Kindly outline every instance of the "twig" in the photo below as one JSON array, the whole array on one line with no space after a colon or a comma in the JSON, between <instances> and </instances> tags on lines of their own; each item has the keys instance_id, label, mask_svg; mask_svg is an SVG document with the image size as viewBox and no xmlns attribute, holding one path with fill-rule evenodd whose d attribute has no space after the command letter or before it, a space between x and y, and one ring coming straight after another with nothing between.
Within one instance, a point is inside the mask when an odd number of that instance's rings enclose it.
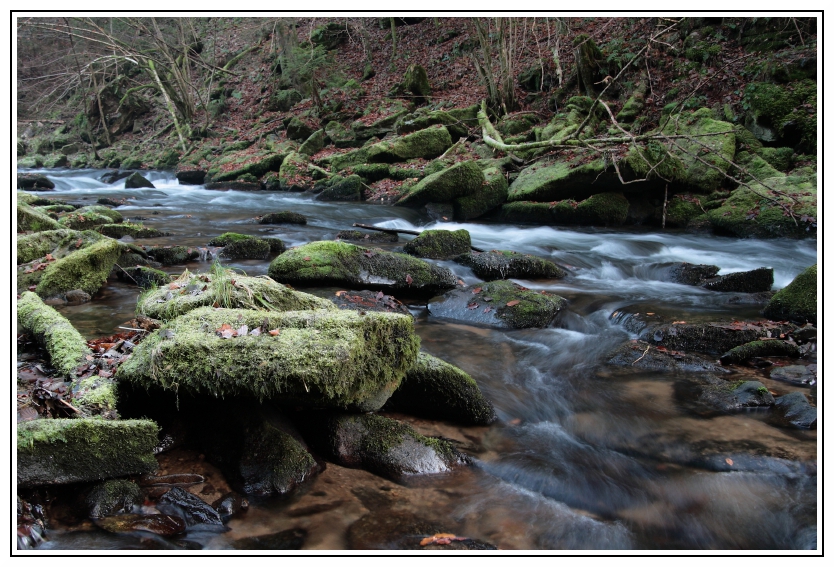
<instances>
[{"instance_id":1,"label":"twig","mask_svg":"<svg viewBox=\"0 0 834 567\"><path fill-rule=\"evenodd\" d=\"M138 286L139 286L138 282L123 268L118 264L113 264L120 269Z\"/></svg>"},{"instance_id":2,"label":"twig","mask_svg":"<svg viewBox=\"0 0 834 567\"><path fill-rule=\"evenodd\" d=\"M665 187L664 199L662 217L662 230L665 230L665 226L667 213L668 193L668 182Z\"/></svg>"},{"instance_id":3,"label":"twig","mask_svg":"<svg viewBox=\"0 0 834 567\"><path fill-rule=\"evenodd\" d=\"M639 358L632 362L632 366L633 365L641 360L646 355L649 350L651 345L648 345L645 350L641 356Z\"/></svg>"}]
</instances>

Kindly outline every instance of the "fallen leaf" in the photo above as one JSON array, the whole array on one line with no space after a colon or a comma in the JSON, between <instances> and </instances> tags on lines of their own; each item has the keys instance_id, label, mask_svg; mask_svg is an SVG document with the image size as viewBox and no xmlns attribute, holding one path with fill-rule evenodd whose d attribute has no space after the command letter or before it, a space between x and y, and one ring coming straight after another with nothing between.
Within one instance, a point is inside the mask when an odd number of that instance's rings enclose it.
<instances>
[{"instance_id":1,"label":"fallen leaf","mask_svg":"<svg viewBox=\"0 0 834 567\"><path fill-rule=\"evenodd\" d=\"M280 333L280 329L272 329L274 330L270 330L269 333L272 336L278 336Z\"/></svg>"},{"instance_id":2,"label":"fallen leaf","mask_svg":"<svg viewBox=\"0 0 834 567\"><path fill-rule=\"evenodd\" d=\"M471 310L476 309L479 307L479 304L474 302L467 304L467 308Z\"/></svg>"},{"instance_id":3,"label":"fallen leaf","mask_svg":"<svg viewBox=\"0 0 834 567\"><path fill-rule=\"evenodd\" d=\"M248 333L248 326L244 324L239 328L236 331L237 335L240 336L246 336Z\"/></svg>"},{"instance_id":4,"label":"fallen leaf","mask_svg":"<svg viewBox=\"0 0 834 567\"><path fill-rule=\"evenodd\" d=\"M684 324L687 322L683 321L673 321L672 323L673 325L678 324Z\"/></svg>"},{"instance_id":5,"label":"fallen leaf","mask_svg":"<svg viewBox=\"0 0 834 567\"><path fill-rule=\"evenodd\" d=\"M474 294L477 294L481 292L482 290L482 288L480 287L478 287L472 290L473 295Z\"/></svg>"},{"instance_id":6,"label":"fallen leaf","mask_svg":"<svg viewBox=\"0 0 834 567\"><path fill-rule=\"evenodd\" d=\"M520 300L514 300L507 302L506 306L509 307L511 307L519 304L520 302Z\"/></svg>"},{"instance_id":7,"label":"fallen leaf","mask_svg":"<svg viewBox=\"0 0 834 567\"><path fill-rule=\"evenodd\" d=\"M407 284L408 285L410 286L411 285L413 281L412 277L408 274L406 274L406 276L405 280Z\"/></svg>"},{"instance_id":8,"label":"fallen leaf","mask_svg":"<svg viewBox=\"0 0 834 567\"><path fill-rule=\"evenodd\" d=\"M384 293L381 291L379 291L376 297L377 300L382 300L384 297Z\"/></svg>"},{"instance_id":9,"label":"fallen leaf","mask_svg":"<svg viewBox=\"0 0 834 567\"><path fill-rule=\"evenodd\" d=\"M258 336L261 334L261 330L260 327L257 327L253 329L248 333L252 336Z\"/></svg>"},{"instance_id":10,"label":"fallen leaf","mask_svg":"<svg viewBox=\"0 0 834 567\"><path fill-rule=\"evenodd\" d=\"M75 244L76 248L80 248L81 247L83 242L81 237L76 242Z\"/></svg>"},{"instance_id":11,"label":"fallen leaf","mask_svg":"<svg viewBox=\"0 0 834 567\"><path fill-rule=\"evenodd\" d=\"M486 307L483 312L484 313L486 314L492 311L492 308L490 307Z\"/></svg>"},{"instance_id":12,"label":"fallen leaf","mask_svg":"<svg viewBox=\"0 0 834 567\"><path fill-rule=\"evenodd\" d=\"M347 294L347 291L341 290L339 291L338 291L334 294L338 297L341 297Z\"/></svg>"},{"instance_id":13,"label":"fallen leaf","mask_svg":"<svg viewBox=\"0 0 834 567\"><path fill-rule=\"evenodd\" d=\"M49 253L47 253L44 259L46 260L44 261L55 261L56 259Z\"/></svg>"},{"instance_id":14,"label":"fallen leaf","mask_svg":"<svg viewBox=\"0 0 834 567\"><path fill-rule=\"evenodd\" d=\"M732 459L730 458L726 458L725 461L728 465L732 466L734 464Z\"/></svg>"},{"instance_id":15,"label":"fallen leaf","mask_svg":"<svg viewBox=\"0 0 834 567\"><path fill-rule=\"evenodd\" d=\"M305 261L311 261L311 257L307 256L306 256L302 259Z\"/></svg>"}]
</instances>

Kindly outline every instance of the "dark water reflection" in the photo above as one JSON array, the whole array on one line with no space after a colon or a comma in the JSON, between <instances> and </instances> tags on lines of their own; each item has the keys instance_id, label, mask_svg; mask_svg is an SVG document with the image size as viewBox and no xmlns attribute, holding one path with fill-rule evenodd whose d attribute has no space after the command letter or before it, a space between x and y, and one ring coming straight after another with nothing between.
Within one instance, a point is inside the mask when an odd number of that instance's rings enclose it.
<instances>
[{"instance_id":1,"label":"dark water reflection","mask_svg":"<svg viewBox=\"0 0 834 567\"><path fill-rule=\"evenodd\" d=\"M603 366L604 354L632 337L610 317L615 311L654 312L685 320L757 317L759 306L730 303L734 295L660 282L658 264L680 261L717 264L726 273L772 265L778 289L817 259L816 242L742 240L673 232L649 233L632 230L586 230L479 223L433 223L412 210L360 203L320 203L300 194L223 192L181 186L167 173L151 173L156 190L127 190L95 181L101 172L47 172L59 188L48 196L88 205L100 197L130 198L130 205L118 208L126 218L144 217L144 223L171 234L140 244L205 246L210 238L226 231L277 236L291 246L332 237L355 222L402 228L467 228L475 246L515 250L550 258L573 272L566 280L518 281L527 287L560 293L571 302L558 328L512 331L487 329L431 318L423 303L410 303L423 349L468 371L495 406L500 421L489 428L470 428L397 415L423 433L456 439L476 459L472 468L398 485L365 472L331 466L291 498L256 501L245 517L231 521L231 532L198 537L197 546L227 550L236 539L294 528L308 530L304 549L345 549L348 527L364 514L404 512L443 520L457 533L488 541L504 549L807 549L816 546L817 489L816 434L775 427L764 412L707 415L680 398L686 375L648 373ZM91 304L59 308L88 338L108 334L133 315L137 290L125 284L110 283ZM62 536L54 533L48 549L116 549L124 538L91 532ZM306 226L263 226L252 222L255 216L287 208L309 216ZM251 275L266 274L267 262L245 261L226 263ZM758 379L784 393L792 388L769 380L762 371L750 370L742 379ZM468 269L445 262L466 283L477 281ZM121 549L167 544L132 540L123 542ZM713 463L738 461L740 470L723 470ZM208 261L188 264L188 270L208 269ZM335 289L306 290L324 297Z\"/></svg>"}]
</instances>

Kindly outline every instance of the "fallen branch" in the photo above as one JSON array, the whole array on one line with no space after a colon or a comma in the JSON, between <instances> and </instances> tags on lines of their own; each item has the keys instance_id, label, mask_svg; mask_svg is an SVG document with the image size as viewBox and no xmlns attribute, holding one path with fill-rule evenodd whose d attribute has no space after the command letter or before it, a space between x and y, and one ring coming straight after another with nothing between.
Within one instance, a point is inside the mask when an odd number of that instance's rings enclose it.
<instances>
[{"instance_id":1,"label":"fallen branch","mask_svg":"<svg viewBox=\"0 0 834 567\"><path fill-rule=\"evenodd\" d=\"M633 365L638 362L643 358L645 357L645 356L648 352L650 348L650 344L649 346L647 346L645 350L641 356L639 358L632 362L632 366Z\"/></svg>"}]
</instances>

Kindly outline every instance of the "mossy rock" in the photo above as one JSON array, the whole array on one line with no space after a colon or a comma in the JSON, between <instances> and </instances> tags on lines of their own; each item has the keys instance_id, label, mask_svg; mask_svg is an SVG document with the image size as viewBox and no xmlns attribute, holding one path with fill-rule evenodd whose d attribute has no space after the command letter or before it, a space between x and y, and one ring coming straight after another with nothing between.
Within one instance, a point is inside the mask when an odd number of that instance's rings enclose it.
<instances>
[{"instance_id":1,"label":"mossy rock","mask_svg":"<svg viewBox=\"0 0 834 567\"><path fill-rule=\"evenodd\" d=\"M93 487L85 497L84 501L89 517L95 519L126 513L130 513L139 508L144 503L144 498L141 487L133 481L121 479L115 479L102 482Z\"/></svg>"},{"instance_id":2,"label":"mossy rock","mask_svg":"<svg viewBox=\"0 0 834 567\"><path fill-rule=\"evenodd\" d=\"M299 153L309 156L312 156L320 151L325 146L325 132L323 129L319 129L311 134L298 149Z\"/></svg>"},{"instance_id":3,"label":"mossy rock","mask_svg":"<svg viewBox=\"0 0 834 567\"><path fill-rule=\"evenodd\" d=\"M615 226L623 224L628 217L629 203L622 193L600 193L578 202L571 199L549 203L531 202L510 202L503 205L501 211L501 216L504 221L531 224L570 225Z\"/></svg>"},{"instance_id":4,"label":"mossy rock","mask_svg":"<svg viewBox=\"0 0 834 567\"><path fill-rule=\"evenodd\" d=\"M415 158L431 159L440 155L452 146L452 141L448 130L443 126L438 125L392 139L380 142L367 148L367 163L390 163L404 161Z\"/></svg>"},{"instance_id":5,"label":"mossy rock","mask_svg":"<svg viewBox=\"0 0 834 567\"><path fill-rule=\"evenodd\" d=\"M163 236L163 232L157 229L145 226L140 223L132 223L128 222L119 224L106 224L95 227L96 231L104 235L112 238L119 239L125 236L129 236L133 238L153 238Z\"/></svg>"},{"instance_id":6,"label":"mossy rock","mask_svg":"<svg viewBox=\"0 0 834 567\"><path fill-rule=\"evenodd\" d=\"M362 144L356 138L354 133L346 128L340 123L336 121L330 121L325 125L324 130L327 136L336 148L345 148L358 146Z\"/></svg>"},{"instance_id":7,"label":"mossy rock","mask_svg":"<svg viewBox=\"0 0 834 567\"><path fill-rule=\"evenodd\" d=\"M147 179L138 172L134 172L125 179L125 189L148 188L152 188L156 187Z\"/></svg>"},{"instance_id":8,"label":"mossy rock","mask_svg":"<svg viewBox=\"0 0 834 567\"><path fill-rule=\"evenodd\" d=\"M286 210L266 214L259 220L259 224L298 224L302 225L307 224L307 218L302 214Z\"/></svg>"},{"instance_id":9,"label":"mossy rock","mask_svg":"<svg viewBox=\"0 0 834 567\"><path fill-rule=\"evenodd\" d=\"M203 169L198 169L192 166L188 167L180 165L176 174L177 179L181 185L201 185L204 183L207 173L207 171Z\"/></svg>"},{"instance_id":10,"label":"mossy rock","mask_svg":"<svg viewBox=\"0 0 834 567\"><path fill-rule=\"evenodd\" d=\"M396 206L419 207L431 202L450 202L457 198L475 194L481 190L485 183L484 174L475 162L469 161L464 161L436 173L429 175L421 180L409 190L407 194L396 203Z\"/></svg>"},{"instance_id":11,"label":"mossy rock","mask_svg":"<svg viewBox=\"0 0 834 567\"><path fill-rule=\"evenodd\" d=\"M387 252L380 249L370 249L343 242L321 241L306 244L289 250L271 262L268 273L276 281L297 285L316 285L320 284L344 286L356 289L381 289L389 292L397 291L398 295L427 296L453 288L456 284L456 278L451 271L405 254Z\"/></svg>"},{"instance_id":12,"label":"mossy rock","mask_svg":"<svg viewBox=\"0 0 834 567\"><path fill-rule=\"evenodd\" d=\"M606 364L621 367L635 368L640 370L649 371L700 373L722 374L731 372L716 363L714 359L677 351L671 352L664 348L655 347L644 341L634 340L629 340L614 349L605 356Z\"/></svg>"},{"instance_id":13,"label":"mossy rock","mask_svg":"<svg viewBox=\"0 0 834 567\"><path fill-rule=\"evenodd\" d=\"M239 308L268 311L288 311L318 309L334 309L330 302L312 295L297 291L275 282L267 276L250 277L216 266L211 272L199 274L186 271L169 285L159 289L151 290L138 298L136 312L139 314L166 321L201 307L216 305L224 309Z\"/></svg>"},{"instance_id":14,"label":"mossy rock","mask_svg":"<svg viewBox=\"0 0 834 567\"><path fill-rule=\"evenodd\" d=\"M283 191L305 191L314 188L314 182L308 170L308 157L297 152L293 152L286 156L281 164L279 172L279 188Z\"/></svg>"},{"instance_id":15,"label":"mossy rock","mask_svg":"<svg viewBox=\"0 0 834 567\"><path fill-rule=\"evenodd\" d=\"M721 355L720 360L721 364L741 364L755 357L787 357L798 358L800 355L799 347L795 344L779 340L761 340L744 344L733 348Z\"/></svg>"},{"instance_id":16,"label":"mossy rock","mask_svg":"<svg viewBox=\"0 0 834 567\"><path fill-rule=\"evenodd\" d=\"M295 89L279 90L271 96L267 104L267 109L273 111L286 112L296 104L303 100L303 95Z\"/></svg>"},{"instance_id":17,"label":"mossy rock","mask_svg":"<svg viewBox=\"0 0 834 567\"><path fill-rule=\"evenodd\" d=\"M402 383L389 400L383 410L388 411L401 411L422 417L448 420L466 425L488 425L497 419L493 405L483 395L476 381L464 371L429 354L421 352L414 367L408 371Z\"/></svg>"},{"instance_id":18,"label":"mossy rock","mask_svg":"<svg viewBox=\"0 0 834 567\"><path fill-rule=\"evenodd\" d=\"M60 213L72 212L79 208L73 205L53 204L54 205L39 206L35 208L40 211L57 220Z\"/></svg>"},{"instance_id":19,"label":"mossy rock","mask_svg":"<svg viewBox=\"0 0 834 567\"><path fill-rule=\"evenodd\" d=\"M317 416L317 422L309 424L304 428L305 437L311 438L314 448L341 466L364 469L394 481L401 481L409 476L450 472L455 466L468 462L449 441L420 435L410 425L382 416L369 414L363 415Z\"/></svg>"},{"instance_id":20,"label":"mossy rock","mask_svg":"<svg viewBox=\"0 0 834 567\"><path fill-rule=\"evenodd\" d=\"M286 129L288 138L295 141L302 142L306 140L316 131L315 127L309 124L297 116L293 116L287 124Z\"/></svg>"},{"instance_id":21,"label":"mossy rock","mask_svg":"<svg viewBox=\"0 0 834 567\"><path fill-rule=\"evenodd\" d=\"M97 481L106 478L120 477L154 472L158 467L153 451L157 444L158 427L154 422L146 420L134 420L112 421L94 418L82 419L40 419L17 424L17 486L55 485Z\"/></svg>"},{"instance_id":22,"label":"mossy rock","mask_svg":"<svg viewBox=\"0 0 834 567\"><path fill-rule=\"evenodd\" d=\"M408 307L391 295L386 295L381 292L374 292L369 290L355 291L340 290L328 298L340 309L348 309L358 311L373 311L406 315L412 317Z\"/></svg>"},{"instance_id":23,"label":"mossy rock","mask_svg":"<svg viewBox=\"0 0 834 567\"><path fill-rule=\"evenodd\" d=\"M292 152L294 145L284 144L270 149L263 149L254 153L243 151L245 152L227 154L217 161L213 162L207 173L206 179L214 183L239 180L244 181L247 175L259 178L270 171L278 171L284 160Z\"/></svg>"},{"instance_id":24,"label":"mossy rock","mask_svg":"<svg viewBox=\"0 0 834 567\"><path fill-rule=\"evenodd\" d=\"M514 278L563 278L568 274L554 262L531 255L507 250L493 250L488 252L468 252L456 258L455 261L471 268L477 277L487 281Z\"/></svg>"},{"instance_id":25,"label":"mossy rock","mask_svg":"<svg viewBox=\"0 0 834 567\"><path fill-rule=\"evenodd\" d=\"M161 287L169 285L174 278L165 272L148 266L138 266L123 268L117 271L117 276L121 281L125 281L133 283L139 287L145 289Z\"/></svg>"},{"instance_id":26,"label":"mossy rock","mask_svg":"<svg viewBox=\"0 0 834 567\"><path fill-rule=\"evenodd\" d=\"M106 419L118 419L117 406L118 401L114 380L96 375L85 378L73 380L72 393L73 406L80 411L80 417L93 417L97 416Z\"/></svg>"},{"instance_id":27,"label":"mossy rock","mask_svg":"<svg viewBox=\"0 0 834 567\"><path fill-rule=\"evenodd\" d=\"M413 95L415 103L424 103L430 101L431 92L431 88L426 70L423 66L416 64L410 64L407 68L400 86L401 90L406 93Z\"/></svg>"},{"instance_id":28,"label":"mossy rock","mask_svg":"<svg viewBox=\"0 0 834 567\"><path fill-rule=\"evenodd\" d=\"M310 41L313 45L322 47L327 50L333 50L349 38L349 32L345 22L331 22L317 27L310 32Z\"/></svg>"},{"instance_id":29,"label":"mossy rock","mask_svg":"<svg viewBox=\"0 0 834 567\"><path fill-rule=\"evenodd\" d=\"M521 171L518 176L509 186L507 200L511 202L522 201L531 201L546 202L585 197L601 190L594 187L594 183L606 169L605 164L601 158L586 164L576 164L566 161L560 161L549 164L543 162L529 166Z\"/></svg>"},{"instance_id":30,"label":"mossy rock","mask_svg":"<svg viewBox=\"0 0 834 567\"><path fill-rule=\"evenodd\" d=\"M142 342L118 369L117 379L129 381L139 387L187 391L215 396L250 395L262 400L271 399L307 406L352 408L373 412L381 407L416 360L419 344L410 317L385 313L341 311L330 304L329 310L277 312L235 309L198 308L174 319ZM222 338L217 332L225 324L239 330L244 326L261 332Z\"/></svg>"},{"instance_id":31,"label":"mossy rock","mask_svg":"<svg viewBox=\"0 0 834 567\"><path fill-rule=\"evenodd\" d=\"M63 227L59 222L42 212L29 205L22 203L17 203L17 233L37 232L55 230Z\"/></svg>"},{"instance_id":32,"label":"mossy rock","mask_svg":"<svg viewBox=\"0 0 834 567\"><path fill-rule=\"evenodd\" d=\"M199 252L193 248L182 246L167 246L165 247L156 247L148 249L147 254L156 261L163 265L181 265L199 258Z\"/></svg>"},{"instance_id":33,"label":"mossy rock","mask_svg":"<svg viewBox=\"0 0 834 567\"><path fill-rule=\"evenodd\" d=\"M276 255L284 252L286 248L283 242L277 238L269 238L263 239L247 235L235 233L225 233L208 241L208 246L222 246L221 256L226 258L237 259L249 258L256 259L267 259L272 255Z\"/></svg>"},{"instance_id":34,"label":"mossy rock","mask_svg":"<svg viewBox=\"0 0 834 567\"><path fill-rule=\"evenodd\" d=\"M503 136L514 136L530 130L537 120L529 115L522 115L520 116L505 116L497 123L496 128Z\"/></svg>"},{"instance_id":35,"label":"mossy rock","mask_svg":"<svg viewBox=\"0 0 834 567\"><path fill-rule=\"evenodd\" d=\"M491 167L483 170L486 183L478 190L470 195L454 199L454 219L458 221L466 221L480 217L486 213L499 207L508 199L508 183L502 169L495 167Z\"/></svg>"},{"instance_id":36,"label":"mossy rock","mask_svg":"<svg viewBox=\"0 0 834 567\"><path fill-rule=\"evenodd\" d=\"M62 216L59 222L67 228L79 230L83 230L104 224L122 223L124 219L121 213L108 207L100 205L90 205L78 209L66 215ZM101 222L102 219L107 219L107 222Z\"/></svg>"},{"instance_id":37,"label":"mossy rock","mask_svg":"<svg viewBox=\"0 0 834 567\"><path fill-rule=\"evenodd\" d=\"M456 231L442 230L425 230L405 245L403 251L410 255L422 258L441 259L450 259L469 252L471 247L471 239L468 231L461 229Z\"/></svg>"},{"instance_id":38,"label":"mossy rock","mask_svg":"<svg viewBox=\"0 0 834 567\"><path fill-rule=\"evenodd\" d=\"M703 210L694 200L698 198L690 194L676 195L669 199L667 203L666 216L666 226L673 227L685 227L695 218L703 214ZM661 223L662 221L662 209L661 211Z\"/></svg>"},{"instance_id":39,"label":"mossy rock","mask_svg":"<svg viewBox=\"0 0 834 567\"><path fill-rule=\"evenodd\" d=\"M707 211L707 216L714 229L719 232L740 237L772 238L777 237L812 238L817 236L817 178L814 174L803 176L789 176L765 180L767 187L761 183L750 183L751 188L739 187L718 207ZM795 203L772 193L768 187L786 194L796 201ZM794 218L788 215L783 207L776 203L782 203L792 211ZM773 197L776 202L763 199L762 195Z\"/></svg>"},{"instance_id":40,"label":"mossy rock","mask_svg":"<svg viewBox=\"0 0 834 567\"><path fill-rule=\"evenodd\" d=\"M352 175L345 177L339 175L335 175L326 180L316 184L315 188L318 192L315 200L326 201L358 201L362 200L362 178L358 175Z\"/></svg>"},{"instance_id":41,"label":"mossy rock","mask_svg":"<svg viewBox=\"0 0 834 567\"><path fill-rule=\"evenodd\" d=\"M77 250L51 263L44 269L34 291L41 297L46 298L60 297L70 291L80 289L92 296L103 286L107 278L123 251L122 245L118 241L107 238ZM19 277L18 285L22 284Z\"/></svg>"},{"instance_id":42,"label":"mossy rock","mask_svg":"<svg viewBox=\"0 0 834 567\"><path fill-rule=\"evenodd\" d=\"M428 309L432 316L475 324L507 329L532 328L544 328L555 321L567 304L565 298L545 292L533 291L507 280L500 280L470 286L448 292L444 295L429 302Z\"/></svg>"},{"instance_id":43,"label":"mossy rock","mask_svg":"<svg viewBox=\"0 0 834 567\"><path fill-rule=\"evenodd\" d=\"M756 134L761 141L772 142L779 141L786 145L795 146L799 151L816 154L817 124L817 84L815 80L806 79L787 85L781 85L773 83L748 83L745 88L744 101L750 106L750 113L744 125Z\"/></svg>"},{"instance_id":44,"label":"mossy rock","mask_svg":"<svg viewBox=\"0 0 834 567\"><path fill-rule=\"evenodd\" d=\"M389 177L389 165L387 164L377 163L379 164L359 164L351 167L350 171L359 176L365 183L371 183Z\"/></svg>"},{"instance_id":45,"label":"mossy rock","mask_svg":"<svg viewBox=\"0 0 834 567\"><path fill-rule=\"evenodd\" d=\"M28 291L23 293L17 303L17 323L20 328L33 335L36 341L44 345L49 356L52 366L63 376L74 378L77 367L84 362L84 356L90 353L84 339L66 318L61 315L53 308L44 304L36 294Z\"/></svg>"},{"instance_id":46,"label":"mossy rock","mask_svg":"<svg viewBox=\"0 0 834 567\"><path fill-rule=\"evenodd\" d=\"M17 188L33 191L46 191L55 189L55 184L43 174L29 173L17 173Z\"/></svg>"},{"instance_id":47,"label":"mossy rock","mask_svg":"<svg viewBox=\"0 0 834 567\"><path fill-rule=\"evenodd\" d=\"M775 400L766 387L760 381L745 381L739 384L716 379L702 386L699 401L718 410L726 412L738 411L747 408L768 407L774 405Z\"/></svg>"},{"instance_id":48,"label":"mossy rock","mask_svg":"<svg viewBox=\"0 0 834 567\"><path fill-rule=\"evenodd\" d=\"M357 230L343 230L336 234L336 240L344 240L365 243L398 242L399 239L397 233L379 232L364 232Z\"/></svg>"},{"instance_id":49,"label":"mossy rock","mask_svg":"<svg viewBox=\"0 0 834 567\"><path fill-rule=\"evenodd\" d=\"M27 155L27 156L18 158L16 164L18 168L24 168L28 169L39 168L43 167L44 163L44 157L41 155Z\"/></svg>"},{"instance_id":50,"label":"mossy rock","mask_svg":"<svg viewBox=\"0 0 834 567\"><path fill-rule=\"evenodd\" d=\"M808 322L817 324L817 288L818 284L817 265L815 264L801 273L787 286L775 294L765 308L763 314L771 320L786 320L801 324Z\"/></svg>"},{"instance_id":51,"label":"mossy rock","mask_svg":"<svg viewBox=\"0 0 834 567\"><path fill-rule=\"evenodd\" d=\"M93 231L87 231L81 232L68 229L59 229L27 235L23 235L17 238L17 260L19 265L43 258L50 253L53 258L60 259L81 248L105 239L105 237Z\"/></svg>"},{"instance_id":52,"label":"mossy rock","mask_svg":"<svg viewBox=\"0 0 834 567\"><path fill-rule=\"evenodd\" d=\"M469 130L465 123L448 112L442 111L432 111L425 114L408 114L400 117L395 126L396 134L406 134L427 128L434 125L441 125L445 126L453 140L468 136Z\"/></svg>"},{"instance_id":53,"label":"mossy rock","mask_svg":"<svg viewBox=\"0 0 834 567\"><path fill-rule=\"evenodd\" d=\"M688 285L700 285L705 281L715 277L721 269L717 266L711 265L699 265L682 262L673 264L669 267L665 274L658 279L666 281Z\"/></svg>"},{"instance_id":54,"label":"mossy rock","mask_svg":"<svg viewBox=\"0 0 834 567\"><path fill-rule=\"evenodd\" d=\"M767 268L763 267L754 270L742 272L737 272L711 278L704 280L700 285L705 288L713 291L728 292L756 293L770 291L774 281L773 274L773 268Z\"/></svg>"}]
</instances>

